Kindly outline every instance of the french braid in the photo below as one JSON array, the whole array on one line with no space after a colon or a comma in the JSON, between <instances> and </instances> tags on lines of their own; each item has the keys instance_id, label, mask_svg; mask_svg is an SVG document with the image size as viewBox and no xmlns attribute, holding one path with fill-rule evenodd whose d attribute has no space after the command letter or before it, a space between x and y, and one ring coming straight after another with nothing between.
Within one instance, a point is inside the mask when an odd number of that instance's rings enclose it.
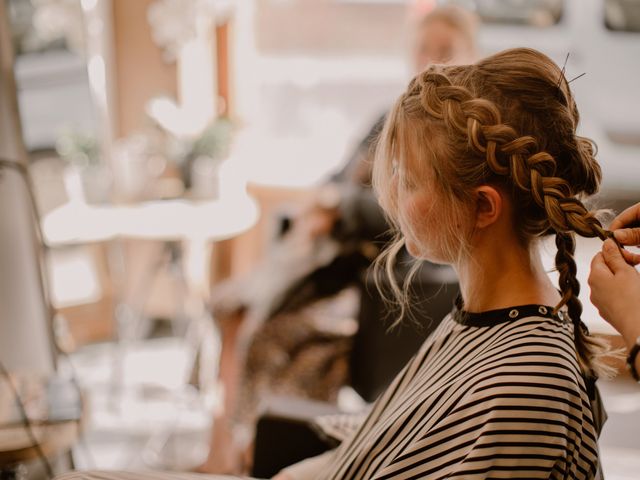
<instances>
[{"instance_id":1,"label":"french braid","mask_svg":"<svg viewBox=\"0 0 640 480\"><path fill-rule=\"evenodd\" d=\"M530 238L551 233L556 235L557 254L555 260L562 299L555 309L556 313L565 306L574 325L576 349L581 366L587 374L608 374L607 367L597 359L606 351L606 344L590 336L581 320L582 305L579 299L580 285L576 277L575 248L575 233L585 237L597 237L603 240L611 236L594 214L586 208L581 199L586 194L596 193L601 174L599 167L593 158L594 149L590 140L574 135L579 116L568 85L558 67L541 53L528 49L518 49L504 52L471 66L431 67L414 78L394 109L390 122L402 115L421 116L444 129L458 164L441 167L452 169L447 178L457 175L464 185L497 182L510 188L517 208L522 236Z\"/></svg>"}]
</instances>

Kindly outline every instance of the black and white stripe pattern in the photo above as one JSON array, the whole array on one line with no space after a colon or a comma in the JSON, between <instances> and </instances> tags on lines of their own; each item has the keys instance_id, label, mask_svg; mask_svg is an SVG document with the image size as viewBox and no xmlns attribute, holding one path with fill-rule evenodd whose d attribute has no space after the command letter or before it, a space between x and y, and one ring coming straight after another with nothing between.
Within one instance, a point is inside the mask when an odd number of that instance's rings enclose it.
<instances>
[{"instance_id":1,"label":"black and white stripe pattern","mask_svg":"<svg viewBox=\"0 0 640 480\"><path fill-rule=\"evenodd\" d=\"M88 470L86 471L74 471L56 476L54 480L251 480L247 477L226 475L209 475L193 473L158 471L147 470L149 471L128 471L106 470Z\"/></svg>"},{"instance_id":2,"label":"black and white stripe pattern","mask_svg":"<svg viewBox=\"0 0 640 480\"><path fill-rule=\"evenodd\" d=\"M325 438L327 441L336 445L341 443L353 435L362 424L368 415L368 412L364 413L351 413L323 415L315 418L313 423L321 437Z\"/></svg>"},{"instance_id":3,"label":"black and white stripe pattern","mask_svg":"<svg viewBox=\"0 0 640 480\"><path fill-rule=\"evenodd\" d=\"M595 479L599 468L597 435L587 389L576 358L572 324L567 318L551 316L551 308L534 305L505 310L502 321L478 317L471 325L457 312L447 317L376 403L368 416L331 457L331 464L319 477L325 479L455 479L520 478ZM348 423L340 419L336 430L342 434ZM325 420L324 429L329 434L333 433Z\"/></svg>"}]
</instances>

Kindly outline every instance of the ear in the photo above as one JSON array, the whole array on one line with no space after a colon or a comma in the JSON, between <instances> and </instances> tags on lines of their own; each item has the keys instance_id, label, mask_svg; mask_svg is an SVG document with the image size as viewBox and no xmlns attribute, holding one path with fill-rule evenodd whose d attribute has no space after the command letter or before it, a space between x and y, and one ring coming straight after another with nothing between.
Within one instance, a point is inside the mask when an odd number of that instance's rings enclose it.
<instances>
[{"instance_id":1,"label":"ear","mask_svg":"<svg viewBox=\"0 0 640 480\"><path fill-rule=\"evenodd\" d=\"M488 185L484 185L475 189L476 199L476 228L485 228L495 223L501 217L504 207L504 203L502 195L495 187Z\"/></svg>"}]
</instances>

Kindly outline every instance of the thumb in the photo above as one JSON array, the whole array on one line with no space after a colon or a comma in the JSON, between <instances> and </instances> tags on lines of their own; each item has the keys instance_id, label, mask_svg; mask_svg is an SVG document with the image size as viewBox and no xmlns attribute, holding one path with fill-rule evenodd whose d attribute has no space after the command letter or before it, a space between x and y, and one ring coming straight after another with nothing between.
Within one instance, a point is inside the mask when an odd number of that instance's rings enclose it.
<instances>
[{"instance_id":1,"label":"thumb","mask_svg":"<svg viewBox=\"0 0 640 480\"><path fill-rule=\"evenodd\" d=\"M612 239L608 239L604 241L603 250L603 256L606 263L610 270L615 274L619 272L628 266L621 253L618 247Z\"/></svg>"},{"instance_id":2,"label":"thumb","mask_svg":"<svg viewBox=\"0 0 640 480\"><path fill-rule=\"evenodd\" d=\"M617 240L621 242L622 244L632 246L640 246L640 228L626 228L614 231L614 234Z\"/></svg>"}]
</instances>

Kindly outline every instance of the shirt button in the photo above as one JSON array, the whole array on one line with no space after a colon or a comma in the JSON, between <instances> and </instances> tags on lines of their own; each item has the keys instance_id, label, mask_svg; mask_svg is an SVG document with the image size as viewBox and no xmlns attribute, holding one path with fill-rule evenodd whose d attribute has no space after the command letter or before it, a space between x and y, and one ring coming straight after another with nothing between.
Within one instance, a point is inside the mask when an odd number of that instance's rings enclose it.
<instances>
[{"instance_id":1,"label":"shirt button","mask_svg":"<svg viewBox=\"0 0 640 480\"><path fill-rule=\"evenodd\" d=\"M519 314L518 310L514 309L512 309L509 313L509 317L513 319L517 317Z\"/></svg>"},{"instance_id":2,"label":"shirt button","mask_svg":"<svg viewBox=\"0 0 640 480\"><path fill-rule=\"evenodd\" d=\"M544 306L540 306L539 309L538 308L540 314L545 315L546 315L548 311L546 307Z\"/></svg>"}]
</instances>

